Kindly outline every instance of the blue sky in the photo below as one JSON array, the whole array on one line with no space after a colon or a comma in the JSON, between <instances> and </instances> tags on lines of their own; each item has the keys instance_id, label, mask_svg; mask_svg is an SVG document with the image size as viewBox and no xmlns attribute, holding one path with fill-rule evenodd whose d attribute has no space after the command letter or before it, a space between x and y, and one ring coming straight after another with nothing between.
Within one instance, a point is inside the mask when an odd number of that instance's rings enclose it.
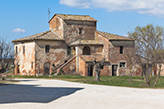
<instances>
[{"instance_id":1,"label":"blue sky","mask_svg":"<svg viewBox=\"0 0 164 109\"><path fill-rule=\"evenodd\" d=\"M9 41L31 35L49 30L48 17L48 8L50 8L50 17L57 13L64 14L89 15L97 20L98 20L97 25L97 30L107 32L114 34L123 35L127 35L127 32L133 30L137 26L144 26L151 23L157 25L164 27L164 1L162 0L107 0L0 0L0 37L2 37Z\"/></svg>"}]
</instances>

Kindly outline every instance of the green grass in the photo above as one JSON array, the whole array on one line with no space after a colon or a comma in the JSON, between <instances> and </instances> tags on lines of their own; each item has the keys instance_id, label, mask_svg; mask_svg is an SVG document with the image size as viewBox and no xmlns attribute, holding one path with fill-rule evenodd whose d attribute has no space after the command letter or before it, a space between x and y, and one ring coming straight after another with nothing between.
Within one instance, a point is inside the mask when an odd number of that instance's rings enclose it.
<instances>
[{"instance_id":1,"label":"green grass","mask_svg":"<svg viewBox=\"0 0 164 109\"><path fill-rule=\"evenodd\" d=\"M146 88L146 86L144 82L144 80L142 76L133 76L132 79L132 83L130 83L130 77L128 76L102 76L100 77L100 81L95 81L95 78L93 77L87 77L71 75L62 75L49 77L48 75L44 76L37 77L33 76L19 76L17 75L13 77L11 76L8 78L35 78L52 79L57 79L69 81L74 82L86 83L91 84L105 85L114 86L130 87L141 88ZM164 77L160 77L159 81L158 82L156 87L154 88L164 88ZM156 76L152 77L152 80L150 88L152 88L153 84L155 80Z\"/></svg>"}]
</instances>

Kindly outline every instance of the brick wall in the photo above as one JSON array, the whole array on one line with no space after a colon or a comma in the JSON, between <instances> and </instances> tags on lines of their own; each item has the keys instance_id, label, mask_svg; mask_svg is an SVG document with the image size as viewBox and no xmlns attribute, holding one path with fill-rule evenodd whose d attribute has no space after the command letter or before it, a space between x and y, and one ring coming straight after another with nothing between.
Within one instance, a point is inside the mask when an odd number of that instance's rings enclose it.
<instances>
[{"instance_id":1,"label":"brick wall","mask_svg":"<svg viewBox=\"0 0 164 109\"><path fill-rule=\"evenodd\" d=\"M70 45L70 44L78 39L87 39L85 40L89 39L87 40L91 39L95 39L96 23L96 22L79 21L66 21L62 24L65 24L63 25L64 29L63 28L64 32L64 38L66 42L66 43ZM79 32L79 28L82 28L82 32L80 35Z\"/></svg>"},{"instance_id":2,"label":"brick wall","mask_svg":"<svg viewBox=\"0 0 164 109\"><path fill-rule=\"evenodd\" d=\"M97 40L104 44L103 46L102 55L104 57L108 60L109 60L109 51L110 53L109 46L109 40L103 37L102 35L98 34L98 32L95 33L96 37L96 41Z\"/></svg>"},{"instance_id":3,"label":"brick wall","mask_svg":"<svg viewBox=\"0 0 164 109\"><path fill-rule=\"evenodd\" d=\"M50 63L50 73L52 72L51 70L53 66L52 67L53 63L55 66L59 64L64 61L65 61L65 60L67 57L67 46L64 41L47 41L42 40L38 41L34 41L36 42L36 48L35 46L36 52L36 73L40 73L39 72L44 74L44 65L46 62ZM49 53L45 53L45 45L50 45L50 48Z\"/></svg>"},{"instance_id":4,"label":"brick wall","mask_svg":"<svg viewBox=\"0 0 164 109\"><path fill-rule=\"evenodd\" d=\"M61 69L64 71L64 74L76 74L76 58L75 58L72 60Z\"/></svg>"},{"instance_id":5,"label":"brick wall","mask_svg":"<svg viewBox=\"0 0 164 109\"><path fill-rule=\"evenodd\" d=\"M84 60L83 59L82 60L80 56L79 61L79 74L82 76L87 76L87 66Z\"/></svg>"},{"instance_id":6,"label":"brick wall","mask_svg":"<svg viewBox=\"0 0 164 109\"><path fill-rule=\"evenodd\" d=\"M52 19L51 20L49 23L49 30L53 30L57 33L62 37L63 37L63 20L60 18L56 16Z\"/></svg>"}]
</instances>

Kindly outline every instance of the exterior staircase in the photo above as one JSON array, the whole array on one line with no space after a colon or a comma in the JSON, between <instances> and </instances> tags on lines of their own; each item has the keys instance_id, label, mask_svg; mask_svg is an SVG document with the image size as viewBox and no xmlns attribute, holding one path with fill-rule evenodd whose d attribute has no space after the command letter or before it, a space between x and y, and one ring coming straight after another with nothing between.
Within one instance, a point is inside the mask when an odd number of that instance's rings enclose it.
<instances>
[{"instance_id":1,"label":"exterior staircase","mask_svg":"<svg viewBox=\"0 0 164 109\"><path fill-rule=\"evenodd\" d=\"M76 58L76 55L74 56L67 61L68 62L62 63L61 63L59 67L55 70L58 72L53 75L58 75L59 71L60 73L60 69L61 69L72 61Z\"/></svg>"}]
</instances>

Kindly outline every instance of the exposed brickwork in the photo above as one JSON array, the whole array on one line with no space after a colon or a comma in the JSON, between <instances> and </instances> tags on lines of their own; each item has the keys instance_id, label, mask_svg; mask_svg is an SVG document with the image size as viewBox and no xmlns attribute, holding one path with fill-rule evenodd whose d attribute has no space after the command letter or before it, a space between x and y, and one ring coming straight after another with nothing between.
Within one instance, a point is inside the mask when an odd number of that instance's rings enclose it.
<instances>
[{"instance_id":1,"label":"exposed brickwork","mask_svg":"<svg viewBox=\"0 0 164 109\"><path fill-rule=\"evenodd\" d=\"M87 71L87 66L84 60L80 58L79 59L79 74L82 76L87 76L87 72L86 69Z\"/></svg>"},{"instance_id":2,"label":"exposed brickwork","mask_svg":"<svg viewBox=\"0 0 164 109\"><path fill-rule=\"evenodd\" d=\"M16 59L15 63L18 63L19 66L15 67L15 71L18 72L18 68L20 72L19 74L24 75L35 75L36 73L40 73L44 74L47 65L49 70L49 75L52 71L52 69L58 65L62 64L63 66L57 70L63 69L64 74L79 74L83 76L88 76L88 66L92 64L91 60L92 62L96 58L97 61L101 61L104 57L106 59L105 62L106 63L103 69L101 69L101 75L112 75L112 65L118 65L117 71L117 75L128 75L130 70L128 61L126 57L125 58L125 53L134 49L134 40L129 38L125 37L104 32L96 31L96 24L97 20L89 16L73 15L69 15L55 14L49 22L49 27L50 31L48 31L12 41L15 43L15 46L19 46L18 49L21 52L19 56L15 57ZM69 49L72 49L71 53L77 57L75 58L69 58L68 63L63 62L66 60L72 55L68 54ZM139 67L136 67L135 71L132 75L140 75L141 73ZM50 48L49 53L45 53L45 46L49 44ZM126 67L120 67L120 62L126 62ZM123 54L120 54L120 46L124 47L123 48ZM24 55L22 52L24 44L26 49ZM34 63L33 68L31 67L31 63ZM88 48L85 51L84 48ZM86 54L84 56L84 50Z\"/></svg>"},{"instance_id":3,"label":"exposed brickwork","mask_svg":"<svg viewBox=\"0 0 164 109\"><path fill-rule=\"evenodd\" d=\"M52 30L53 30L63 38L63 20L60 18L56 16L49 22L49 29Z\"/></svg>"},{"instance_id":4,"label":"exposed brickwork","mask_svg":"<svg viewBox=\"0 0 164 109\"><path fill-rule=\"evenodd\" d=\"M65 41L37 41L35 42L36 44L36 48L35 46L36 52L36 73L39 73L39 69L41 74L42 72L44 75L44 64L47 62L51 63L50 64L50 73L52 72L51 70L53 66L52 67L53 63L55 66L61 62L66 60L65 59L67 56L67 45L63 42ZM45 53L45 45L50 45L50 48L49 53Z\"/></svg>"},{"instance_id":5,"label":"exposed brickwork","mask_svg":"<svg viewBox=\"0 0 164 109\"><path fill-rule=\"evenodd\" d=\"M64 71L64 74L76 74L76 58L75 58L72 60L61 69Z\"/></svg>"},{"instance_id":6,"label":"exposed brickwork","mask_svg":"<svg viewBox=\"0 0 164 109\"><path fill-rule=\"evenodd\" d=\"M105 75L110 76L111 75L109 70L109 66L107 65L105 65L103 69L101 69L100 73L101 71L100 76L107 76Z\"/></svg>"},{"instance_id":7,"label":"exposed brickwork","mask_svg":"<svg viewBox=\"0 0 164 109\"><path fill-rule=\"evenodd\" d=\"M82 21L84 22L80 21L65 21L63 25L64 29L64 38L67 44L69 44L69 45L73 42L79 39L93 40L95 39L96 23L97 22L88 22L84 21L86 22ZM79 34L79 28L82 28L82 30L81 34Z\"/></svg>"},{"instance_id":8,"label":"exposed brickwork","mask_svg":"<svg viewBox=\"0 0 164 109\"><path fill-rule=\"evenodd\" d=\"M103 52L102 50L103 57L104 57L108 59L109 59L109 51L110 53L109 46L109 40L104 37L97 32L96 33L96 40L97 40L103 43L104 44L103 47Z\"/></svg>"}]
</instances>

